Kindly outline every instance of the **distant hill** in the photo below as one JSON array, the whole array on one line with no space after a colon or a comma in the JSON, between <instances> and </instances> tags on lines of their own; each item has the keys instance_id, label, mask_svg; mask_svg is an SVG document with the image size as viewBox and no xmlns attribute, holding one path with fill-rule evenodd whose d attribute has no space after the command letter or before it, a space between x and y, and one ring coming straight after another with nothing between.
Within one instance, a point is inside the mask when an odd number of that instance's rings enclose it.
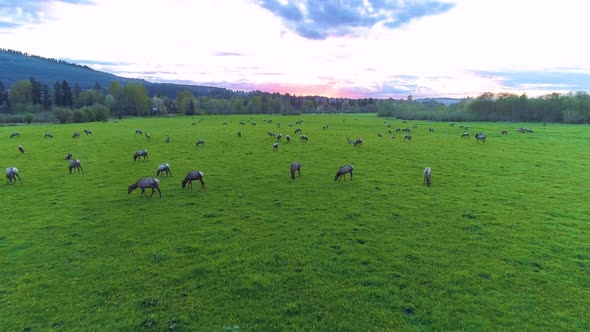
<instances>
[{"instance_id":1,"label":"distant hill","mask_svg":"<svg viewBox=\"0 0 590 332\"><path fill-rule=\"evenodd\" d=\"M51 88L55 82L61 82L65 79L72 87L76 82L84 90L93 88L97 82L106 90L112 81L118 81L122 84L133 83L142 83L146 88L150 96L157 94L174 98L180 91L189 90L196 96L204 96L227 97L235 93L224 88L168 83L153 83L145 80L121 77L108 73L95 70L87 66L71 63L61 60L51 59L7 49L0 49L0 80L6 88L10 88L15 82L33 77L38 81L46 84Z\"/></svg>"}]
</instances>

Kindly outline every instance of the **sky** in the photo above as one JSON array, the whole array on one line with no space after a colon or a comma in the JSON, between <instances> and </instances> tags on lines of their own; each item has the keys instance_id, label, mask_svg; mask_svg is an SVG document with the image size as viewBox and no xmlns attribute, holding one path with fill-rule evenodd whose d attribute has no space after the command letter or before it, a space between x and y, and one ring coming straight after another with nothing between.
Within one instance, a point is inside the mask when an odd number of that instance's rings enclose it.
<instances>
[{"instance_id":1,"label":"sky","mask_svg":"<svg viewBox=\"0 0 590 332\"><path fill-rule=\"evenodd\" d=\"M588 40L590 3L584 0L331 0L54 0L0 0L0 47L72 62L125 77L143 78L149 81L205 85L245 91L257 90L302 95L357 98L377 98L476 97L486 92L525 94L535 97L555 92L562 93L590 90L590 44Z\"/></svg>"}]
</instances>

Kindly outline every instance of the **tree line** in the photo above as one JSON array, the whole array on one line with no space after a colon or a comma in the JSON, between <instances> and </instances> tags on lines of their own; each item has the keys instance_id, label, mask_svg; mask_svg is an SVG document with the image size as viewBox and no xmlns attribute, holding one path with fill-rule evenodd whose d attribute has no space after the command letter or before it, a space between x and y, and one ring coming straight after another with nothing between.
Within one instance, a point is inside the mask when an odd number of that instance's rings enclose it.
<instances>
[{"instance_id":1,"label":"tree line","mask_svg":"<svg viewBox=\"0 0 590 332\"><path fill-rule=\"evenodd\" d=\"M17 81L8 89L0 81L0 121L9 122L51 121L68 122L104 121L110 117L141 116L152 116L172 114L194 115L203 114L292 114L319 112L355 112L376 113L378 101L371 98L363 99L333 98L318 96L296 96L288 94L270 93L259 91L248 92L224 90L229 92L219 93L218 89L212 89L210 95L195 96L190 90L183 90L173 98L153 90L153 85L149 89L140 83L128 83L124 85L117 81L112 81L108 87L103 87L98 83L91 89L82 90L78 83L71 84L65 80L58 81L51 85L38 81L33 76L26 80ZM162 89L169 89L164 84Z\"/></svg>"},{"instance_id":2,"label":"tree line","mask_svg":"<svg viewBox=\"0 0 590 332\"><path fill-rule=\"evenodd\" d=\"M493 121L520 122L551 122L576 123L590 123L590 95L582 90L565 94L553 93L530 99L526 94L518 95L510 93L495 93L487 92L475 98L466 98L457 103L446 105L433 101L414 101L410 96L406 99L397 100L393 99L383 100L378 104L378 115L382 116L409 119L444 121Z\"/></svg>"},{"instance_id":3,"label":"tree line","mask_svg":"<svg viewBox=\"0 0 590 332\"><path fill-rule=\"evenodd\" d=\"M0 121L7 122L56 121L61 123L74 122L103 121L112 117L141 116L154 116L172 114L194 115L203 114L280 114L289 115L319 112L376 113L381 116L411 119L446 121L496 121L590 123L590 95L582 91L564 94L553 93L536 98L508 93L485 93L475 98L466 98L456 103L447 105L433 100L414 100L411 95L404 99L381 99L365 98L357 99L314 96L299 96L258 91L246 92L238 91L196 96L189 90L183 90L173 98L147 89L142 83L128 83L124 85L118 81L112 81L107 88L96 83L92 89L81 89L78 83L71 84L65 80L57 81L50 85L31 77L27 80L16 81L9 89L0 81Z\"/></svg>"}]
</instances>

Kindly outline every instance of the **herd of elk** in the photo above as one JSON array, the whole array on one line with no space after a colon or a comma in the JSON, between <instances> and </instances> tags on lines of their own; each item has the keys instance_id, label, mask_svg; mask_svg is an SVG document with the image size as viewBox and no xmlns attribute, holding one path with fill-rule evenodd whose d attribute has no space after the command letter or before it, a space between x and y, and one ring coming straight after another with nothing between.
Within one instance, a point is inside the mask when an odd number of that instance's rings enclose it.
<instances>
[{"instance_id":1,"label":"herd of elk","mask_svg":"<svg viewBox=\"0 0 590 332\"><path fill-rule=\"evenodd\" d=\"M128 188L129 194L137 188L141 188L142 192L140 197L142 197L146 188L152 188L152 193L147 197L152 197L156 190L161 198L160 183L158 178L145 177L139 180ZM203 180L204 175L202 171L190 171L182 181L182 188L186 188L187 184L192 189L192 181L197 180L201 182L201 188L205 190L205 184ZM74 171L85 174L79 159L73 159L72 154L68 153L65 159L70 161L68 167L70 175ZM350 174L350 180L352 180L354 166L348 164L339 168L334 179L336 182L346 178L346 174ZM6 170L6 177L9 184L16 183L16 180L22 180L16 167L8 167ZM297 172L301 176L301 166L300 162L294 162L290 164L290 171L291 179L294 180ZM158 164L157 177L166 172L166 176L172 176L169 163ZM429 187L432 183L431 175L432 171L430 167L425 167L423 174L424 184ZM145 160L149 160L147 149L140 149L134 155L134 161L142 157ZM404 140L411 140L411 129L407 128L397 128L396 132L405 131ZM481 141L485 143L487 137L485 133L476 133L475 136L477 142ZM349 137L348 142L357 146L362 146L363 140L359 138L353 141ZM277 142L273 143L273 150L277 151L282 134L279 133L276 137ZM517 132L524 133L532 133L533 130L526 128L518 128ZM199 139L196 143L197 146L206 144L204 139ZM12 138L21 136L20 132L14 132L9 136ZM469 138L469 132L464 131L460 138ZM84 129L85 135L93 135L92 130ZM75 131L72 138L80 138L80 133ZM53 138L52 133L45 133L44 138ZM18 149L21 153L25 153L23 146L19 144ZM508 130L501 130L500 135L508 135ZM301 140L308 141L307 135L301 135ZM268 136L275 137L274 132L267 132ZM136 134L144 134L140 129L136 129ZM146 132L145 135L149 140L152 134ZM295 133L301 133L301 128L296 128ZM428 128L429 133L434 133L434 128ZM291 139L290 135L285 136L288 143ZM241 137L241 131L237 131L237 136ZM391 129L388 129L388 133L392 133ZM468 127L460 126L466 130ZM418 128L414 124L413 129ZM170 141L168 136L166 142ZM378 136L383 137L379 132ZM252 121L251 125L256 125ZM387 127L391 128L391 124ZM322 128L327 128L327 125Z\"/></svg>"}]
</instances>

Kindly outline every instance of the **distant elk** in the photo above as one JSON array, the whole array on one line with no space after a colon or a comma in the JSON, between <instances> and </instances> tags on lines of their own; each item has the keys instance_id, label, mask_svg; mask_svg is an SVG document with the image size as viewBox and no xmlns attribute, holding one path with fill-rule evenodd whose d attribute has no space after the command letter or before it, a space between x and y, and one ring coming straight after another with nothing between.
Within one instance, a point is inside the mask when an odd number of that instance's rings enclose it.
<instances>
[{"instance_id":1,"label":"distant elk","mask_svg":"<svg viewBox=\"0 0 590 332\"><path fill-rule=\"evenodd\" d=\"M291 162L290 168L291 176L292 180L295 180L295 172L298 172L298 175L301 176L300 170L301 166L300 162L293 162L292 164Z\"/></svg>"},{"instance_id":2,"label":"distant elk","mask_svg":"<svg viewBox=\"0 0 590 332\"><path fill-rule=\"evenodd\" d=\"M199 180L201 183L201 188L205 190L205 184L203 180L204 174L202 171L198 171L197 170L193 171L190 171L185 177L182 182L182 188L185 188L188 182L189 187L192 189L192 181L195 180Z\"/></svg>"},{"instance_id":3,"label":"distant elk","mask_svg":"<svg viewBox=\"0 0 590 332\"><path fill-rule=\"evenodd\" d=\"M354 145L355 147L357 146L361 146L363 145L363 141L362 138L359 138L354 141Z\"/></svg>"},{"instance_id":4,"label":"distant elk","mask_svg":"<svg viewBox=\"0 0 590 332\"><path fill-rule=\"evenodd\" d=\"M20 134L20 132L16 131L18 132L13 132L10 136L10 138L18 137L22 136Z\"/></svg>"},{"instance_id":5,"label":"distant elk","mask_svg":"<svg viewBox=\"0 0 590 332\"><path fill-rule=\"evenodd\" d=\"M145 135L148 140L152 139L151 138L151 134L146 132L146 134Z\"/></svg>"},{"instance_id":6,"label":"distant elk","mask_svg":"<svg viewBox=\"0 0 590 332\"><path fill-rule=\"evenodd\" d=\"M487 137L485 133L476 133L475 136L478 143L481 140L484 144L485 142Z\"/></svg>"},{"instance_id":7,"label":"distant elk","mask_svg":"<svg viewBox=\"0 0 590 332\"><path fill-rule=\"evenodd\" d=\"M133 159L134 159L135 162L138 158L143 157L143 160L149 160L148 153L147 149L139 149L134 155Z\"/></svg>"},{"instance_id":8,"label":"distant elk","mask_svg":"<svg viewBox=\"0 0 590 332\"><path fill-rule=\"evenodd\" d=\"M423 174L424 178L424 183L428 186L432 185L431 184L431 169L430 167L426 167Z\"/></svg>"},{"instance_id":9,"label":"distant elk","mask_svg":"<svg viewBox=\"0 0 590 332\"><path fill-rule=\"evenodd\" d=\"M83 175L84 173L84 172L81 166L81 164L80 160L76 159L75 160L71 160L68 167L69 171L69 174L71 174L73 170L77 170L78 173L82 172Z\"/></svg>"},{"instance_id":10,"label":"distant elk","mask_svg":"<svg viewBox=\"0 0 590 332\"><path fill-rule=\"evenodd\" d=\"M73 136L72 137L73 139L78 138L80 137L80 133L78 132L74 132Z\"/></svg>"},{"instance_id":11,"label":"distant elk","mask_svg":"<svg viewBox=\"0 0 590 332\"><path fill-rule=\"evenodd\" d=\"M87 130L85 129L84 131L86 135L92 135L93 133L93 131L91 130Z\"/></svg>"},{"instance_id":12,"label":"distant elk","mask_svg":"<svg viewBox=\"0 0 590 332\"><path fill-rule=\"evenodd\" d=\"M167 163L163 163L158 166L157 172L157 176L161 175L159 174L162 173L166 173L166 176L171 175L170 165Z\"/></svg>"},{"instance_id":13,"label":"distant elk","mask_svg":"<svg viewBox=\"0 0 590 332\"><path fill-rule=\"evenodd\" d=\"M18 149L22 155L23 154L25 153L24 147L22 145L18 145Z\"/></svg>"},{"instance_id":14,"label":"distant elk","mask_svg":"<svg viewBox=\"0 0 590 332\"><path fill-rule=\"evenodd\" d=\"M135 189L140 188L141 188L141 193L140 197L143 197L146 188L151 188L152 190L151 195L146 197L151 198L156 190L158 191L160 199L162 197L160 189L160 182L157 178L145 177L144 177L128 187L128 194L131 194Z\"/></svg>"},{"instance_id":15,"label":"distant elk","mask_svg":"<svg viewBox=\"0 0 590 332\"><path fill-rule=\"evenodd\" d=\"M404 141L408 140L411 141L412 139L411 135L408 133L404 135Z\"/></svg>"},{"instance_id":16,"label":"distant elk","mask_svg":"<svg viewBox=\"0 0 590 332\"><path fill-rule=\"evenodd\" d=\"M196 143L196 145L197 147L201 145L201 146L205 146L205 140L203 139L199 139Z\"/></svg>"},{"instance_id":17,"label":"distant elk","mask_svg":"<svg viewBox=\"0 0 590 332\"><path fill-rule=\"evenodd\" d=\"M53 135L50 133L45 133L44 136L44 138L53 138Z\"/></svg>"},{"instance_id":18,"label":"distant elk","mask_svg":"<svg viewBox=\"0 0 590 332\"><path fill-rule=\"evenodd\" d=\"M464 132L461 136L461 138L469 138L469 132Z\"/></svg>"},{"instance_id":19,"label":"distant elk","mask_svg":"<svg viewBox=\"0 0 590 332\"><path fill-rule=\"evenodd\" d=\"M136 129L135 132L135 134L138 134L143 135L143 133L141 129Z\"/></svg>"},{"instance_id":20,"label":"distant elk","mask_svg":"<svg viewBox=\"0 0 590 332\"><path fill-rule=\"evenodd\" d=\"M71 160L73 156L71 153L67 153L64 159L67 160Z\"/></svg>"},{"instance_id":21,"label":"distant elk","mask_svg":"<svg viewBox=\"0 0 590 332\"><path fill-rule=\"evenodd\" d=\"M340 167L335 177L335 182L336 180L340 181L340 179L344 179L345 181L345 176L348 172L350 175L350 180L352 181L353 170L353 166L351 165L346 165L341 167Z\"/></svg>"},{"instance_id":22,"label":"distant elk","mask_svg":"<svg viewBox=\"0 0 590 332\"><path fill-rule=\"evenodd\" d=\"M279 144L280 143L276 142L274 143L273 144L273 149L276 153L278 150Z\"/></svg>"},{"instance_id":23,"label":"distant elk","mask_svg":"<svg viewBox=\"0 0 590 332\"><path fill-rule=\"evenodd\" d=\"M301 139L302 141L306 141L307 142L308 141L308 137L305 135L301 135Z\"/></svg>"},{"instance_id":24,"label":"distant elk","mask_svg":"<svg viewBox=\"0 0 590 332\"><path fill-rule=\"evenodd\" d=\"M7 168L6 169L6 175L7 183L11 184L12 183L16 183L16 180L17 178L22 181L21 177L19 176L19 172L17 168L15 167L9 167Z\"/></svg>"},{"instance_id":25,"label":"distant elk","mask_svg":"<svg viewBox=\"0 0 590 332\"><path fill-rule=\"evenodd\" d=\"M533 133L533 130L528 128L518 128L517 131L521 133Z\"/></svg>"},{"instance_id":26,"label":"distant elk","mask_svg":"<svg viewBox=\"0 0 590 332\"><path fill-rule=\"evenodd\" d=\"M291 138L290 135L286 135L286 140L289 144L291 142Z\"/></svg>"},{"instance_id":27,"label":"distant elk","mask_svg":"<svg viewBox=\"0 0 590 332\"><path fill-rule=\"evenodd\" d=\"M297 127L294 133L296 134L300 134L302 130L299 126L298 129Z\"/></svg>"},{"instance_id":28,"label":"distant elk","mask_svg":"<svg viewBox=\"0 0 590 332\"><path fill-rule=\"evenodd\" d=\"M501 135L507 135L508 133L508 131L507 130L503 130L499 133L501 133Z\"/></svg>"}]
</instances>

